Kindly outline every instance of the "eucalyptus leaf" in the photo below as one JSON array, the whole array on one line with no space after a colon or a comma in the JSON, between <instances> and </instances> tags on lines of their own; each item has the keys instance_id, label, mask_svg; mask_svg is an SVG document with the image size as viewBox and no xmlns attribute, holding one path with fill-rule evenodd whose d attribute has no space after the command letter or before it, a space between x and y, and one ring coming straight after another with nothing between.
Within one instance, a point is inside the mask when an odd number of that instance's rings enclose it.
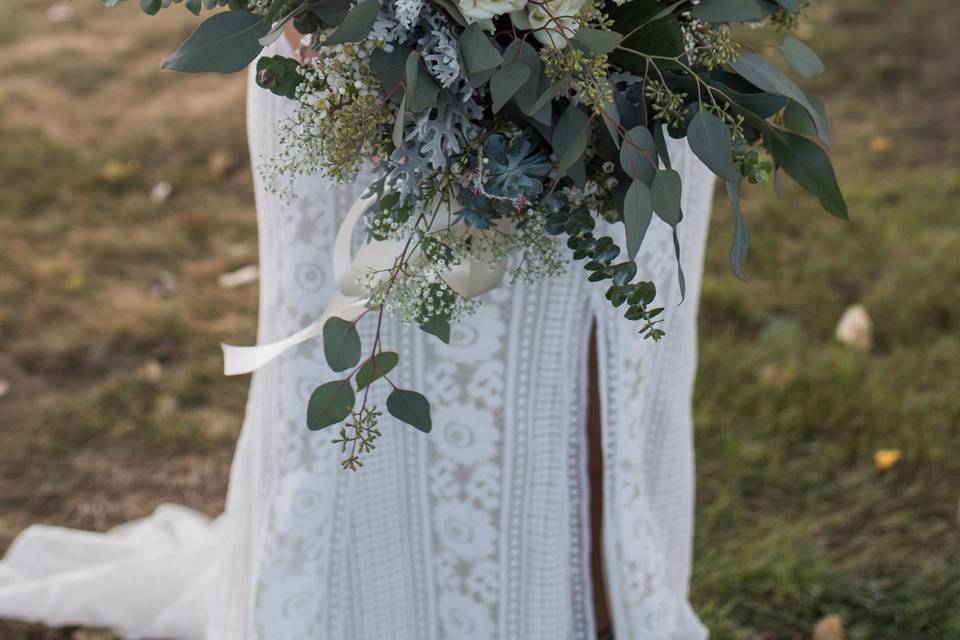
<instances>
[{"instance_id":1,"label":"eucalyptus leaf","mask_svg":"<svg viewBox=\"0 0 960 640\"><path fill-rule=\"evenodd\" d=\"M735 218L735 224L734 235L729 254L731 269L737 278L745 280L742 269L748 253L749 245L749 232L743 216L740 204L739 193L742 177L735 180L725 182L726 193L733 209Z\"/></svg>"},{"instance_id":2,"label":"eucalyptus leaf","mask_svg":"<svg viewBox=\"0 0 960 640\"><path fill-rule=\"evenodd\" d=\"M328 364L332 370L339 372L356 366L360 358L361 344L355 323L347 321L337 317L331 317L323 325L323 339L324 353Z\"/></svg>"},{"instance_id":3,"label":"eucalyptus leaf","mask_svg":"<svg viewBox=\"0 0 960 640\"><path fill-rule=\"evenodd\" d=\"M785 60L793 71L806 78L816 77L825 71L825 67L822 61L813 49L793 36L786 36L780 48Z\"/></svg>"},{"instance_id":4,"label":"eucalyptus leaf","mask_svg":"<svg viewBox=\"0 0 960 640\"><path fill-rule=\"evenodd\" d=\"M687 139L692 151L714 173L725 180L734 180L739 176L739 172L733 162L732 155L732 142L729 129L718 117L707 111L701 109L690 122L687 129Z\"/></svg>"},{"instance_id":5,"label":"eucalyptus leaf","mask_svg":"<svg viewBox=\"0 0 960 640\"><path fill-rule=\"evenodd\" d=\"M441 7L462 27L466 27L468 23L456 3L451 0L432 0Z\"/></svg>"},{"instance_id":6,"label":"eucalyptus leaf","mask_svg":"<svg viewBox=\"0 0 960 640\"><path fill-rule=\"evenodd\" d=\"M614 20L613 31L625 35L618 48L609 54L610 63L645 75L646 59L627 50L637 51L644 54L671 58L685 55L686 48L683 32L677 17L657 2L635 0L610 9L610 16ZM673 64L664 59L657 62L661 68L668 68Z\"/></svg>"},{"instance_id":7,"label":"eucalyptus leaf","mask_svg":"<svg viewBox=\"0 0 960 640\"><path fill-rule=\"evenodd\" d=\"M196 29L163 64L163 68L184 72L205 72L232 73L243 69L258 56L263 48L259 41L269 30L270 24L266 19L246 11L224 11L213 15L200 24Z\"/></svg>"},{"instance_id":8,"label":"eucalyptus leaf","mask_svg":"<svg viewBox=\"0 0 960 640\"><path fill-rule=\"evenodd\" d=\"M361 41L369 34L376 20L380 7L379 0L363 0L350 10L338 28L324 41L324 45L335 45Z\"/></svg>"},{"instance_id":9,"label":"eucalyptus leaf","mask_svg":"<svg viewBox=\"0 0 960 640\"><path fill-rule=\"evenodd\" d=\"M150 15L156 15L163 6L162 0L140 0L141 9L145 14Z\"/></svg>"},{"instance_id":10,"label":"eucalyptus leaf","mask_svg":"<svg viewBox=\"0 0 960 640\"><path fill-rule=\"evenodd\" d=\"M370 58L370 70L380 82L388 93L404 81L405 61L402 50L396 46L390 53L382 49L374 49Z\"/></svg>"},{"instance_id":11,"label":"eucalyptus leaf","mask_svg":"<svg viewBox=\"0 0 960 640\"><path fill-rule=\"evenodd\" d=\"M766 142L776 164L780 167L808 192L817 197L822 206L834 215L843 219L848 219L848 210L838 184L832 164L824 149L810 139L790 132L782 131L782 141L773 139Z\"/></svg>"},{"instance_id":12,"label":"eucalyptus leaf","mask_svg":"<svg viewBox=\"0 0 960 640\"><path fill-rule=\"evenodd\" d=\"M324 383L314 390L309 400L307 412L307 427L312 430L319 430L342 421L351 414L355 401L355 395L349 379Z\"/></svg>"},{"instance_id":13,"label":"eucalyptus leaf","mask_svg":"<svg viewBox=\"0 0 960 640\"><path fill-rule=\"evenodd\" d=\"M664 126L656 126L654 130L654 137L657 153L660 161L666 169L671 169L672 167L669 151L664 133Z\"/></svg>"},{"instance_id":14,"label":"eucalyptus leaf","mask_svg":"<svg viewBox=\"0 0 960 640\"><path fill-rule=\"evenodd\" d=\"M501 63L502 57L499 51L477 23L473 23L461 34L460 39L461 54L465 64L467 73L471 75L498 67Z\"/></svg>"},{"instance_id":15,"label":"eucalyptus leaf","mask_svg":"<svg viewBox=\"0 0 960 640\"><path fill-rule=\"evenodd\" d=\"M646 233L653 215L653 209L650 189L642 182L634 180L628 188L624 198L623 211L623 221L625 229L627 252L630 261L635 259Z\"/></svg>"},{"instance_id":16,"label":"eucalyptus leaf","mask_svg":"<svg viewBox=\"0 0 960 640\"><path fill-rule=\"evenodd\" d=\"M418 113L428 108L435 106L440 89L428 73L420 74L420 56L418 51L411 51L406 60L405 66L406 92L406 108L413 113Z\"/></svg>"},{"instance_id":17,"label":"eucalyptus leaf","mask_svg":"<svg viewBox=\"0 0 960 640\"><path fill-rule=\"evenodd\" d=\"M403 145L404 127L404 123L407 99L407 95L405 92L395 115L395 121L393 126L391 139L395 148L399 148Z\"/></svg>"},{"instance_id":18,"label":"eucalyptus leaf","mask_svg":"<svg viewBox=\"0 0 960 640\"><path fill-rule=\"evenodd\" d=\"M777 8L774 3L763 0L702 0L699 4L693 7L690 12L692 17L710 23L744 22L760 20L772 14Z\"/></svg>"},{"instance_id":19,"label":"eucalyptus leaf","mask_svg":"<svg viewBox=\"0 0 960 640\"><path fill-rule=\"evenodd\" d=\"M802 7L799 0L775 0L778 4L789 12L793 14L799 14L802 9Z\"/></svg>"},{"instance_id":20,"label":"eucalyptus leaf","mask_svg":"<svg viewBox=\"0 0 960 640\"><path fill-rule=\"evenodd\" d=\"M679 173L671 169L662 169L657 171L651 190L651 199L653 208L658 217L673 228L682 220L681 196L682 192L682 181Z\"/></svg>"},{"instance_id":21,"label":"eucalyptus leaf","mask_svg":"<svg viewBox=\"0 0 960 640\"><path fill-rule=\"evenodd\" d=\"M357 391L361 391L374 381L388 374L399 363L399 357L397 353L384 351L379 353L365 361L356 374L355 380Z\"/></svg>"},{"instance_id":22,"label":"eucalyptus leaf","mask_svg":"<svg viewBox=\"0 0 960 640\"><path fill-rule=\"evenodd\" d=\"M445 318L438 316L434 316L424 323L420 325L421 330L435 336L443 342L449 344L451 332L450 322Z\"/></svg>"},{"instance_id":23,"label":"eucalyptus leaf","mask_svg":"<svg viewBox=\"0 0 960 640\"><path fill-rule=\"evenodd\" d=\"M602 105L599 115L603 122L610 139L616 149L620 149L620 136L619 134L620 120L619 112L614 99Z\"/></svg>"},{"instance_id":24,"label":"eucalyptus leaf","mask_svg":"<svg viewBox=\"0 0 960 640\"><path fill-rule=\"evenodd\" d=\"M286 15L274 23L272 27L267 34L260 38L258 42L265 47L271 44L281 37L288 22L303 12L307 9L307 5L298 5Z\"/></svg>"},{"instance_id":25,"label":"eucalyptus leaf","mask_svg":"<svg viewBox=\"0 0 960 640\"><path fill-rule=\"evenodd\" d=\"M531 114L539 111L550 104L554 98L556 98L560 91L570 83L569 77L565 77L558 80L548 87L530 109Z\"/></svg>"},{"instance_id":26,"label":"eucalyptus leaf","mask_svg":"<svg viewBox=\"0 0 960 640\"><path fill-rule=\"evenodd\" d=\"M503 65L509 65L515 63L522 63L528 68L529 78L514 92L514 100L525 114L533 116L538 115L532 109L540 94L541 84L546 85L548 81L543 74L542 65L539 55L534 47L521 38L515 38L507 47L503 54Z\"/></svg>"},{"instance_id":27,"label":"eucalyptus leaf","mask_svg":"<svg viewBox=\"0 0 960 640\"><path fill-rule=\"evenodd\" d=\"M791 99L784 110L782 122L784 127L796 133L804 135L816 135L816 131L815 124L805 110L797 103Z\"/></svg>"},{"instance_id":28,"label":"eucalyptus leaf","mask_svg":"<svg viewBox=\"0 0 960 640\"><path fill-rule=\"evenodd\" d=\"M574 42L580 45L587 50L597 54L606 54L615 50L622 40L623 36L615 31L594 29L582 27L576 31L574 38Z\"/></svg>"},{"instance_id":29,"label":"eucalyptus leaf","mask_svg":"<svg viewBox=\"0 0 960 640\"><path fill-rule=\"evenodd\" d=\"M553 131L552 142L554 153L558 156L557 165L558 170L564 172L576 163L584 153L589 137L589 120L587 115L575 105L569 105L559 119Z\"/></svg>"},{"instance_id":30,"label":"eucalyptus leaf","mask_svg":"<svg viewBox=\"0 0 960 640\"><path fill-rule=\"evenodd\" d=\"M493 113L499 112L506 103L530 78L530 68L522 62L514 62L502 68L493 75L490 81L490 88Z\"/></svg>"},{"instance_id":31,"label":"eucalyptus leaf","mask_svg":"<svg viewBox=\"0 0 960 640\"><path fill-rule=\"evenodd\" d=\"M651 184L657 168L656 160L656 144L650 131L644 126L638 126L629 130L624 136L620 149L620 165L624 172L633 179L641 181L647 184Z\"/></svg>"},{"instance_id":32,"label":"eucalyptus leaf","mask_svg":"<svg viewBox=\"0 0 960 640\"><path fill-rule=\"evenodd\" d=\"M672 233L675 252L675 256L677 268L678 284L682 303L685 298L686 288L685 274L682 267L681 256L681 248L678 231L675 226Z\"/></svg>"},{"instance_id":33,"label":"eucalyptus leaf","mask_svg":"<svg viewBox=\"0 0 960 640\"><path fill-rule=\"evenodd\" d=\"M388 412L394 417L426 433L430 433L432 426L429 402L424 396L414 391L395 388L387 398L386 405Z\"/></svg>"},{"instance_id":34,"label":"eucalyptus leaf","mask_svg":"<svg viewBox=\"0 0 960 640\"><path fill-rule=\"evenodd\" d=\"M731 65L740 75L763 91L786 97L794 100L804 107L814 121L820 139L826 146L831 145L829 130L825 116L819 112L799 86L783 74L778 68L761 56L747 52L741 52L738 57Z\"/></svg>"}]
</instances>

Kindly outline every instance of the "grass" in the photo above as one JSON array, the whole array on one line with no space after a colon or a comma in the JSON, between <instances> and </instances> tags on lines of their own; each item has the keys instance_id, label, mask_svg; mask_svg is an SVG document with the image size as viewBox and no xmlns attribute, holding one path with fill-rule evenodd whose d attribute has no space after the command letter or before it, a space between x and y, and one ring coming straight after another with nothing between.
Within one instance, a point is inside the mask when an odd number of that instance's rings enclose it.
<instances>
[{"instance_id":1,"label":"grass","mask_svg":"<svg viewBox=\"0 0 960 640\"><path fill-rule=\"evenodd\" d=\"M960 337L959 259L960 139L951 132L960 115L960 68L950 56L960 24L960 6L945 2L878 3L873 0L820 0L802 35L821 51L830 71L807 85L830 105L837 166L851 208L851 223L834 220L791 185L782 200L759 188L744 195L753 240L745 284L732 278L726 263L732 216L718 199L709 246L701 310L701 358L695 402L699 483L693 602L720 640L791 640L809 637L818 618L840 614L850 640L960 639L960 541L957 488L960 484ZM96 3L71 3L76 15L70 24L48 24L45 0L22 0L0 6L0 372L11 388L0 400L0 548L31 521L103 529L148 512L161 501L185 502L214 515L221 509L228 466L243 410L246 380L221 377L218 342L253 339L256 299L252 289L222 290L217 275L256 261L255 226L243 131L243 78L180 77L157 69L160 60L195 21L179 8L149 20L131 3L108 12ZM834 342L833 328L846 306L864 304L876 323L874 350L862 353ZM68 638L72 632L0 621L0 638ZM222 178L211 177L206 158L217 151L242 168ZM872 453L881 448L901 449L904 459L886 472L875 468ZM160 179L175 185L170 201L152 204L148 191ZM129 166L128 176L104 176L108 163ZM886 153L870 149L878 135L893 143Z\"/></svg>"}]
</instances>

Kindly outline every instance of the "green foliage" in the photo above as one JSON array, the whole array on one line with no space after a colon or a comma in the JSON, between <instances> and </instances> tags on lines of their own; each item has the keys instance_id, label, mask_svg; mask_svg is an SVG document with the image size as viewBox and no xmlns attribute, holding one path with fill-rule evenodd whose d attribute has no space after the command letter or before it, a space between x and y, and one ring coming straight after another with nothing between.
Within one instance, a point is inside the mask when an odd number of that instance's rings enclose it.
<instances>
[{"instance_id":1,"label":"green foliage","mask_svg":"<svg viewBox=\"0 0 960 640\"><path fill-rule=\"evenodd\" d=\"M295 60L282 56L263 56L257 62L257 70L256 79L258 86L282 97L295 98L296 90L301 83L303 78L298 72L299 65Z\"/></svg>"},{"instance_id":2,"label":"green foliage","mask_svg":"<svg viewBox=\"0 0 960 640\"><path fill-rule=\"evenodd\" d=\"M782 132L779 138L768 139L768 145L775 162L805 189L816 196L822 205L829 211L838 217L846 219L848 215L847 206L838 185L832 164L823 149L814 142L802 136L787 132Z\"/></svg>"},{"instance_id":3,"label":"green foliage","mask_svg":"<svg viewBox=\"0 0 960 640\"><path fill-rule=\"evenodd\" d=\"M355 367L360 359L361 343L355 323L347 321L337 317L332 317L323 324L323 342L325 357L332 370L338 372Z\"/></svg>"},{"instance_id":4,"label":"green foliage","mask_svg":"<svg viewBox=\"0 0 960 640\"><path fill-rule=\"evenodd\" d=\"M624 198L623 211L623 223L625 228L627 255L630 260L635 259L647 230L653 215L653 208L650 190L645 183L635 179L628 188Z\"/></svg>"},{"instance_id":5,"label":"green foliage","mask_svg":"<svg viewBox=\"0 0 960 640\"><path fill-rule=\"evenodd\" d=\"M786 61L793 71L802 76L808 78L816 77L825 71L825 66L813 49L796 38L792 36L788 36L784 40L781 46L781 51Z\"/></svg>"},{"instance_id":6,"label":"green foliage","mask_svg":"<svg viewBox=\"0 0 960 640\"><path fill-rule=\"evenodd\" d=\"M262 49L260 40L270 30L270 20L246 11L226 11L215 14L202 23L174 53L164 61L163 68L186 72L203 72L232 73L243 69L255 59Z\"/></svg>"},{"instance_id":7,"label":"green foliage","mask_svg":"<svg viewBox=\"0 0 960 640\"><path fill-rule=\"evenodd\" d=\"M314 390L310 398L307 411L307 427L312 430L319 430L342 421L350 415L354 407L355 399L353 388L348 379L325 383Z\"/></svg>"},{"instance_id":8,"label":"green foliage","mask_svg":"<svg viewBox=\"0 0 960 640\"><path fill-rule=\"evenodd\" d=\"M733 150L730 132L726 124L716 116L706 110L702 110L697 113L690 122L687 131L687 140L691 149L709 169L726 181L736 180L740 173L733 163Z\"/></svg>"},{"instance_id":9,"label":"green foliage","mask_svg":"<svg viewBox=\"0 0 960 640\"><path fill-rule=\"evenodd\" d=\"M393 352L381 352L365 361L356 374L356 385L358 391L362 390L374 381L388 374L399 362L399 356Z\"/></svg>"},{"instance_id":10,"label":"green foliage","mask_svg":"<svg viewBox=\"0 0 960 640\"><path fill-rule=\"evenodd\" d=\"M380 6L379 0L362 0L350 10L340 25L325 41L324 45L333 45L359 41L365 38L373 26Z\"/></svg>"},{"instance_id":11,"label":"green foliage","mask_svg":"<svg viewBox=\"0 0 960 640\"><path fill-rule=\"evenodd\" d=\"M386 403L388 411L393 417L406 423L425 433L429 433L432 428L429 402L424 396L414 391L395 388L388 397Z\"/></svg>"}]
</instances>

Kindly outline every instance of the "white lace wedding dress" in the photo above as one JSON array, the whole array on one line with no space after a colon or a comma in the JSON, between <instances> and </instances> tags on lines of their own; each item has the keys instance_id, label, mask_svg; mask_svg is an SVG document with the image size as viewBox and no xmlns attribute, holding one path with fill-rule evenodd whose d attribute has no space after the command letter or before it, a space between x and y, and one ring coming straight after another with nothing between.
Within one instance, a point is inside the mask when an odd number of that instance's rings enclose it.
<instances>
[{"instance_id":1,"label":"white lace wedding dress","mask_svg":"<svg viewBox=\"0 0 960 640\"><path fill-rule=\"evenodd\" d=\"M691 547L693 477L690 403L695 367L695 321L713 177L683 144L671 143L672 161L683 178L685 219L680 226L688 300L680 305L671 233L655 217L639 257L640 274L656 279L665 312L666 339L658 345L646 340L603 299L604 286L587 284L583 267L572 263L563 275L532 286L514 283L489 292L479 312L454 328L450 346L398 322L386 323L385 342L403 354L396 377L400 385L425 391L432 404L434 430L429 436L386 419L380 444L359 473L341 471L331 432L310 432L305 427L305 406L312 388L331 378L318 340L301 345L254 375L246 419L233 466L226 514L213 523L185 509L165 506L152 516L105 535L34 526L19 537L0 566L0 616L109 626L125 637L290 640L585 640L596 637L592 611L586 458L587 350L591 320L597 320L604 462L604 556L609 604L617 640L693 640L707 636L687 602ZM330 250L338 224L365 185L333 186L321 178L301 181L298 199L288 207L257 186L261 259L260 342L281 338L317 319L332 291ZM276 125L293 104L252 86L249 101L249 133L253 159L269 158L276 150Z\"/></svg>"}]
</instances>

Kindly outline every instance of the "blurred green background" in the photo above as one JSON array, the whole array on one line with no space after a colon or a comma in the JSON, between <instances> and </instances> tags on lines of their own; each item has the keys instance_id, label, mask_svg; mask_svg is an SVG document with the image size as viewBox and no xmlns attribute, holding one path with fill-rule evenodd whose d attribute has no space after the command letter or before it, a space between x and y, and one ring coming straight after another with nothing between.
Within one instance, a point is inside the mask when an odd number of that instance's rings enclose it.
<instances>
[{"instance_id":1,"label":"blurred green background","mask_svg":"<svg viewBox=\"0 0 960 640\"><path fill-rule=\"evenodd\" d=\"M699 485L693 603L717 639L836 639L840 624L850 640L960 639L960 227L956 223L960 194L960 104L957 35L960 31L960 4L944 1L819 0L800 34L821 52L829 71L805 86L828 101L836 146L833 156L851 209L851 223L834 220L791 183L781 200L768 189L748 189L743 200L753 239L745 284L733 279L725 260L733 229L729 207L718 199L709 247L700 318L701 358L695 399ZM196 23L179 7L147 19L133 3L107 12L98 1L0 0L0 482L0 549L30 522L45 522L101 530L149 512L161 501L183 502L214 515L221 510L230 459L242 416L247 380L222 377L218 343L254 340L256 289L249 267L256 264L256 232L244 135L244 77L190 77L159 71L159 62ZM0 638L92 638L109 634L0 621ZM873 324L859 347L835 339L836 323L851 305L862 305Z\"/></svg>"}]
</instances>

